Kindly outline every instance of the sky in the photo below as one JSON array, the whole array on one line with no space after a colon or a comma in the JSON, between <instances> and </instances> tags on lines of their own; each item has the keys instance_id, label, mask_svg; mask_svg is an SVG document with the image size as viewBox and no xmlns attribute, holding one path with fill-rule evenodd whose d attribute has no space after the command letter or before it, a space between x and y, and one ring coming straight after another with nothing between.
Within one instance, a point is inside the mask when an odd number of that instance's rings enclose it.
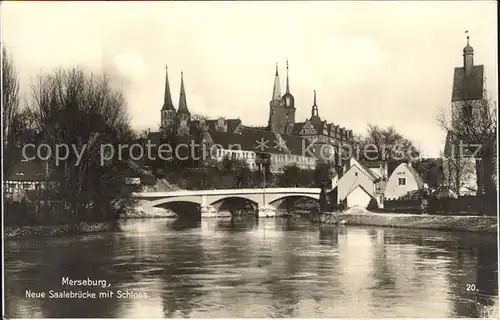
<instances>
[{"instance_id":1,"label":"sky","mask_svg":"<svg viewBox=\"0 0 500 320\"><path fill-rule=\"evenodd\" d=\"M244 125L267 125L276 62L284 85L288 58L291 90L296 102L296 121L304 121L310 117L315 89L320 118L351 129L357 134L365 134L367 125L393 126L422 150L424 156L438 157L443 147L445 134L436 122L436 115L442 110L450 110L453 69L462 65L462 50L466 43L465 30L469 31L470 43L475 49L474 64L484 64L488 87L497 101L497 31L496 3L492 1L400 1L396 2L360 1L222 2L2 2L2 41L14 59L20 77L22 93L28 93L30 84L37 75L60 68L78 66L92 72L108 74L115 85L125 91L132 125L137 129L157 130L159 126L167 64L174 105L178 105L181 71L183 71L188 107L191 113L210 117L240 118Z\"/></svg>"}]
</instances>

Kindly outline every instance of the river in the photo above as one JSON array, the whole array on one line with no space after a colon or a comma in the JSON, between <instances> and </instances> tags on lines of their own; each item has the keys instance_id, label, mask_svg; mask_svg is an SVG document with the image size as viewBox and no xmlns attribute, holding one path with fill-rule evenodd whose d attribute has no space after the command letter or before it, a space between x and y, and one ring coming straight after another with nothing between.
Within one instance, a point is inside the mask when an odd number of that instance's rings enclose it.
<instances>
[{"instance_id":1,"label":"river","mask_svg":"<svg viewBox=\"0 0 500 320\"><path fill-rule=\"evenodd\" d=\"M120 231L75 237L11 239L5 242L6 315L10 318L59 317L68 318L87 317L100 318L111 317L136 318L193 317L197 318L290 317L313 318L328 317L478 317L498 300L496 236L389 228L342 226L320 226L298 219L276 219L258 220L205 219L197 222L167 219L131 220L120 223ZM112 291L114 296L89 299L56 299L50 292L87 290L95 293ZM106 280L111 286L107 289L61 285L64 277L71 279ZM45 298L25 296L28 289L33 296L45 292Z\"/></svg>"}]
</instances>

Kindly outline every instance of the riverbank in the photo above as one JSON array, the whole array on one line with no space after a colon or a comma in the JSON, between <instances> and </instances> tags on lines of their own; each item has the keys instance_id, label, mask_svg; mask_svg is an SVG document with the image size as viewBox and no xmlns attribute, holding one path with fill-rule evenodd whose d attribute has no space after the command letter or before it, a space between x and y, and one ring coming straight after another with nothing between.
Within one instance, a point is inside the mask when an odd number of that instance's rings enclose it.
<instances>
[{"instance_id":1,"label":"riverbank","mask_svg":"<svg viewBox=\"0 0 500 320\"><path fill-rule=\"evenodd\" d=\"M5 239L11 239L22 238L32 236L52 236L75 235L87 234L111 231L114 227L113 223L92 223L82 222L72 226L68 225L46 226L38 226L34 225L11 227L5 226Z\"/></svg>"},{"instance_id":2,"label":"riverbank","mask_svg":"<svg viewBox=\"0 0 500 320\"><path fill-rule=\"evenodd\" d=\"M485 216L457 216L445 215L447 216L394 213L376 213L360 208L353 208L341 213L329 215L325 214L320 215L319 218L313 219L317 222L328 224L336 224L344 219L347 225L376 226L421 229L448 231L463 231L470 232L493 233L497 233L497 217Z\"/></svg>"}]
</instances>

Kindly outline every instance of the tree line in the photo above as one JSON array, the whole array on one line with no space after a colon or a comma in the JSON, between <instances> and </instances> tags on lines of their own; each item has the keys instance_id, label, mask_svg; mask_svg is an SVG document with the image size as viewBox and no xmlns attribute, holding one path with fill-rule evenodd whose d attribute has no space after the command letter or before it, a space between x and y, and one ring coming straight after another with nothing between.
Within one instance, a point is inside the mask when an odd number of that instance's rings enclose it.
<instances>
[{"instance_id":1,"label":"tree line","mask_svg":"<svg viewBox=\"0 0 500 320\"><path fill-rule=\"evenodd\" d=\"M123 144L135 139L136 135L132 129L126 111L126 101L122 92L113 88L107 75L97 75L78 68L56 70L49 74L39 75L31 85L22 105L19 89L19 77L11 57L4 48L2 54L2 69L3 73L2 98L4 166L4 177L8 177L16 163L21 160L20 151L25 143L45 144L53 146L58 144L73 145L80 149L86 146L82 161L76 166L77 156L70 151L68 158L55 165L54 158L49 159L46 180L51 185L45 192L47 199L61 199L61 204L55 211L51 207L44 215L44 219L69 223L74 223L84 220L107 220L116 218L118 212L129 203L129 194L137 189L132 186L126 186L123 181L129 170L127 162L114 160L101 167L99 149L101 144Z\"/></svg>"}]
</instances>

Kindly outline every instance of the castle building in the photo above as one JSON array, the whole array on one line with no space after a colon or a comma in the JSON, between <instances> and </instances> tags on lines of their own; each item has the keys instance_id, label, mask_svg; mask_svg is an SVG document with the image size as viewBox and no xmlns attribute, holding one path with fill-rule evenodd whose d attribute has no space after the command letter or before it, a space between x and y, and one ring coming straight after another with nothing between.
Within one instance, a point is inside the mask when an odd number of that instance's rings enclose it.
<instances>
[{"instance_id":1,"label":"castle building","mask_svg":"<svg viewBox=\"0 0 500 320\"><path fill-rule=\"evenodd\" d=\"M321 119L317 102L316 92L314 89L313 104L311 108L311 117L303 122L296 122L295 117L296 109L294 96L290 93L290 87L289 66L287 60L286 67L287 72L285 93L282 97L278 67L276 66L272 99L270 103L268 130L276 134L284 134L298 136L320 145L340 146L352 143L353 139L353 131L326 121ZM328 152L334 152L333 148Z\"/></svg>"},{"instance_id":2,"label":"castle building","mask_svg":"<svg viewBox=\"0 0 500 320\"><path fill-rule=\"evenodd\" d=\"M479 164L472 154L475 150L470 150L460 147L459 134L459 130L464 130L463 120L471 117L471 121L480 121L480 108L486 107L487 102L486 92L484 86L484 65L474 65L474 50L469 41L469 36L467 36L467 43L463 50L463 66L455 68L453 82L451 102L451 127L447 133L444 151L443 171L444 170L446 184L454 191L460 195L475 194L477 190L477 168Z\"/></svg>"},{"instance_id":3,"label":"castle building","mask_svg":"<svg viewBox=\"0 0 500 320\"><path fill-rule=\"evenodd\" d=\"M311 117L303 122L295 122L295 116L296 110L295 99L290 90L289 66L287 60L286 67L286 78L285 93L282 95L278 66L276 66L272 98L269 104L269 118L267 127L245 127L240 119L226 119L222 117L215 119L206 119L202 117L192 117L188 108L183 73L181 73L181 82L178 109L173 106L167 69L165 82L164 101L161 110L161 124L158 132L150 132L147 137L154 145L161 144L164 134L169 134L176 143L187 143L192 140L201 147L216 147L217 151L211 154L212 160L221 161L225 157L245 161L251 169L258 169L260 164L264 161L271 172L280 172L290 165L295 165L303 169L314 169L318 160L334 150L326 151L321 146L348 143L352 140L352 131L320 119L316 97L316 91L314 91L313 105L311 109ZM265 146L258 147L258 141L266 142Z\"/></svg>"}]
</instances>

